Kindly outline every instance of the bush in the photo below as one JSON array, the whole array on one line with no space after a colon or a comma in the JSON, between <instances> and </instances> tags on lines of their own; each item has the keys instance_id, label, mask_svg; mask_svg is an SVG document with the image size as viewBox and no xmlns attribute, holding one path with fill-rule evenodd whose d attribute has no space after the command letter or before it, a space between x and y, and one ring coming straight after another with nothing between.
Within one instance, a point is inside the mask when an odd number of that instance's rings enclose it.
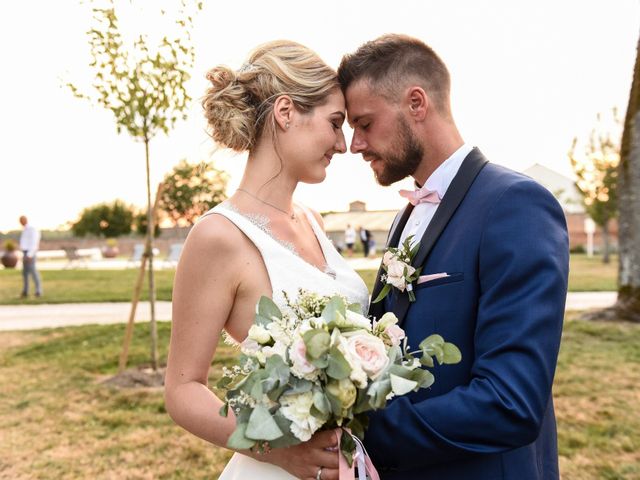
<instances>
[{"instance_id":1,"label":"bush","mask_svg":"<svg viewBox=\"0 0 640 480\"><path fill-rule=\"evenodd\" d=\"M584 245L576 245L576 246L570 248L570 253L582 254L586 253L586 249L585 249Z\"/></svg>"},{"instance_id":2,"label":"bush","mask_svg":"<svg viewBox=\"0 0 640 480\"><path fill-rule=\"evenodd\" d=\"M83 237L89 234L104 237L113 238L131 233L134 213L132 207L119 200L116 200L112 203L103 203L88 207L83 210L78 221L72 225L72 231L76 236Z\"/></svg>"}]
</instances>

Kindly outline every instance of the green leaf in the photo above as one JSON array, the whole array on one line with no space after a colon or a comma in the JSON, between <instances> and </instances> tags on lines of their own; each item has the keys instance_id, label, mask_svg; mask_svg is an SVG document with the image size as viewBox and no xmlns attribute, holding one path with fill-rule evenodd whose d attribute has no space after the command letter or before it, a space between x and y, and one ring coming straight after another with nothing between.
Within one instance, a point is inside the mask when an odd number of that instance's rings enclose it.
<instances>
[{"instance_id":1,"label":"green leaf","mask_svg":"<svg viewBox=\"0 0 640 480\"><path fill-rule=\"evenodd\" d=\"M251 413L245 434L247 438L255 440L264 440L268 441L276 439L282 436L283 434L267 408L259 404L254 407L252 414Z\"/></svg>"},{"instance_id":2,"label":"green leaf","mask_svg":"<svg viewBox=\"0 0 640 480\"><path fill-rule=\"evenodd\" d=\"M323 310L321 316L327 324L331 323L335 319L337 312L344 318L346 315L346 308L344 300L338 296L332 297Z\"/></svg>"},{"instance_id":3,"label":"green leaf","mask_svg":"<svg viewBox=\"0 0 640 480\"><path fill-rule=\"evenodd\" d=\"M411 372L411 380L417 381L419 388L427 388L431 386L435 382L435 378L432 373L426 370L422 369L416 369Z\"/></svg>"},{"instance_id":4,"label":"green leaf","mask_svg":"<svg viewBox=\"0 0 640 480\"><path fill-rule=\"evenodd\" d=\"M313 404L316 409L322 414L327 415L331 412L331 406L329 401L325 394L320 389L314 390L313 399Z\"/></svg>"},{"instance_id":5,"label":"green leaf","mask_svg":"<svg viewBox=\"0 0 640 480\"><path fill-rule=\"evenodd\" d=\"M385 378L383 379L377 380L370 385L367 391L367 395L369 396L371 405L374 409L379 409L383 408L386 404L388 395L392 389L391 383L389 378Z\"/></svg>"},{"instance_id":6,"label":"green leaf","mask_svg":"<svg viewBox=\"0 0 640 480\"><path fill-rule=\"evenodd\" d=\"M383 288L379 294L376 298L372 303L377 303L383 300L389 292L391 289L391 285L389 284L385 284Z\"/></svg>"},{"instance_id":7,"label":"green leaf","mask_svg":"<svg viewBox=\"0 0 640 480\"><path fill-rule=\"evenodd\" d=\"M347 310L348 310L355 313L362 314L362 309L360 304L358 303L352 303L347 306Z\"/></svg>"},{"instance_id":8,"label":"green leaf","mask_svg":"<svg viewBox=\"0 0 640 480\"><path fill-rule=\"evenodd\" d=\"M285 362L283 358L279 355L273 355L266 360L265 367L267 375L270 379L275 379L280 386L288 383L290 376L290 371L289 367Z\"/></svg>"},{"instance_id":9,"label":"green leaf","mask_svg":"<svg viewBox=\"0 0 640 480\"><path fill-rule=\"evenodd\" d=\"M391 374L390 377L391 387L395 395L403 395L412 391L418 386L417 382L412 380L408 380L397 375Z\"/></svg>"},{"instance_id":10,"label":"green leaf","mask_svg":"<svg viewBox=\"0 0 640 480\"><path fill-rule=\"evenodd\" d=\"M448 364L455 364L459 363L462 359L462 355L458 347L451 343L446 342L443 348L444 352L443 363Z\"/></svg>"},{"instance_id":11,"label":"green leaf","mask_svg":"<svg viewBox=\"0 0 640 480\"><path fill-rule=\"evenodd\" d=\"M438 361L438 363L442 364L444 359L444 348L445 340L439 335L435 334L428 337L421 342L419 346L423 353L423 355L435 356Z\"/></svg>"},{"instance_id":12,"label":"green leaf","mask_svg":"<svg viewBox=\"0 0 640 480\"><path fill-rule=\"evenodd\" d=\"M251 440L246 437L245 433L247 428L247 424L243 423L237 425L235 430L229 438L227 442L227 446L232 449L237 450L243 450L252 448L256 444L255 440Z\"/></svg>"},{"instance_id":13,"label":"green leaf","mask_svg":"<svg viewBox=\"0 0 640 480\"><path fill-rule=\"evenodd\" d=\"M228 415L229 406L228 403L225 402L222 406L219 411L219 415L226 418Z\"/></svg>"},{"instance_id":14,"label":"green leaf","mask_svg":"<svg viewBox=\"0 0 640 480\"><path fill-rule=\"evenodd\" d=\"M434 367L434 363L433 358L429 355L425 354L424 353L420 359L420 361L421 365L432 368Z\"/></svg>"},{"instance_id":15,"label":"green leaf","mask_svg":"<svg viewBox=\"0 0 640 480\"><path fill-rule=\"evenodd\" d=\"M355 454L356 446L355 442L351 436L347 431L343 430L340 441L340 449L350 468L352 467L354 454Z\"/></svg>"},{"instance_id":16,"label":"green leaf","mask_svg":"<svg viewBox=\"0 0 640 480\"><path fill-rule=\"evenodd\" d=\"M270 319L275 317L282 320L282 314L279 309L277 305L273 301L273 300L263 295L258 302L257 310L257 314L265 318Z\"/></svg>"},{"instance_id":17,"label":"green leaf","mask_svg":"<svg viewBox=\"0 0 640 480\"><path fill-rule=\"evenodd\" d=\"M303 338L306 348L306 355L308 360L317 360L328 352L331 338L329 333L321 329L313 329L303 333Z\"/></svg>"},{"instance_id":18,"label":"green leaf","mask_svg":"<svg viewBox=\"0 0 640 480\"><path fill-rule=\"evenodd\" d=\"M351 370L349 364L339 349L335 346L330 349L328 360L328 367L326 371L328 376L337 380L341 380L349 377Z\"/></svg>"}]
</instances>

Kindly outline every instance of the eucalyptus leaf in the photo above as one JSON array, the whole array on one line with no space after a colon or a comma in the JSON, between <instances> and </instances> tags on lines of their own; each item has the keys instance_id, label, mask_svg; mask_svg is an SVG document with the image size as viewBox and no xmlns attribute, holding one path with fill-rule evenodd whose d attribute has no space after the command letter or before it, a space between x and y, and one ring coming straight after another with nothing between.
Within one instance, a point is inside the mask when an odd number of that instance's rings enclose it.
<instances>
[{"instance_id":1,"label":"eucalyptus leaf","mask_svg":"<svg viewBox=\"0 0 640 480\"><path fill-rule=\"evenodd\" d=\"M446 342L443 347L444 353L443 363L448 364L457 364L462 360L462 356L461 352L456 345Z\"/></svg>"},{"instance_id":2,"label":"eucalyptus leaf","mask_svg":"<svg viewBox=\"0 0 640 480\"><path fill-rule=\"evenodd\" d=\"M249 439L270 441L282 437L283 433L270 413L267 408L260 404L257 404L254 408L250 416L248 424L244 435Z\"/></svg>"},{"instance_id":3,"label":"eucalyptus leaf","mask_svg":"<svg viewBox=\"0 0 640 480\"><path fill-rule=\"evenodd\" d=\"M403 395L410 392L415 389L419 384L415 381L406 379L397 375L391 374L390 379L392 391L397 395Z\"/></svg>"},{"instance_id":4,"label":"eucalyptus leaf","mask_svg":"<svg viewBox=\"0 0 640 480\"><path fill-rule=\"evenodd\" d=\"M246 437L245 432L246 434L247 424L245 423L241 423L236 426L236 428L229 438L227 442L227 446L232 449L237 450L242 450L249 449L254 446L256 442Z\"/></svg>"},{"instance_id":5,"label":"eucalyptus leaf","mask_svg":"<svg viewBox=\"0 0 640 480\"><path fill-rule=\"evenodd\" d=\"M417 382L420 388L427 388L431 386L435 382L435 378L432 373L426 370L417 368L419 369L412 370L410 379Z\"/></svg>"},{"instance_id":6,"label":"eucalyptus leaf","mask_svg":"<svg viewBox=\"0 0 640 480\"><path fill-rule=\"evenodd\" d=\"M338 348L335 346L330 349L328 360L328 367L326 371L328 376L337 380L341 380L349 377L351 372L351 368L348 363L344 356Z\"/></svg>"},{"instance_id":7,"label":"eucalyptus leaf","mask_svg":"<svg viewBox=\"0 0 640 480\"><path fill-rule=\"evenodd\" d=\"M306 355L308 360L315 360L320 358L328 352L331 338L329 333L322 329L313 329L303 333L303 338L306 348Z\"/></svg>"},{"instance_id":8,"label":"eucalyptus leaf","mask_svg":"<svg viewBox=\"0 0 640 480\"><path fill-rule=\"evenodd\" d=\"M338 296L333 296L329 301L323 310L321 316L327 324L331 322L335 319L336 314L339 313L344 318L346 315L346 308L344 300Z\"/></svg>"},{"instance_id":9,"label":"eucalyptus leaf","mask_svg":"<svg viewBox=\"0 0 640 480\"><path fill-rule=\"evenodd\" d=\"M229 404L225 402L221 407L219 411L219 415L226 418L228 416Z\"/></svg>"},{"instance_id":10,"label":"eucalyptus leaf","mask_svg":"<svg viewBox=\"0 0 640 480\"><path fill-rule=\"evenodd\" d=\"M285 385L289 381L290 375L290 370L289 366L285 363L284 359L279 355L273 355L266 360L265 367L267 374L269 378L276 379L279 385Z\"/></svg>"},{"instance_id":11,"label":"eucalyptus leaf","mask_svg":"<svg viewBox=\"0 0 640 480\"><path fill-rule=\"evenodd\" d=\"M421 365L432 368L433 366L434 368L434 363L433 359L430 355L426 354L423 354L420 359L420 361Z\"/></svg>"},{"instance_id":12,"label":"eucalyptus leaf","mask_svg":"<svg viewBox=\"0 0 640 480\"><path fill-rule=\"evenodd\" d=\"M369 387L367 391L367 395L369 396L371 406L375 409L379 409L383 408L386 404L388 395L392 390L390 378L385 378L385 379L374 381Z\"/></svg>"},{"instance_id":13,"label":"eucalyptus leaf","mask_svg":"<svg viewBox=\"0 0 640 480\"><path fill-rule=\"evenodd\" d=\"M331 411L331 406L328 399L321 389L315 389L313 396L313 404L316 409L323 414L329 414Z\"/></svg>"},{"instance_id":14,"label":"eucalyptus leaf","mask_svg":"<svg viewBox=\"0 0 640 480\"><path fill-rule=\"evenodd\" d=\"M273 301L273 300L265 296L262 296L259 301L257 307L257 314L268 319L275 317L282 320L282 314L279 309L277 305Z\"/></svg>"}]
</instances>

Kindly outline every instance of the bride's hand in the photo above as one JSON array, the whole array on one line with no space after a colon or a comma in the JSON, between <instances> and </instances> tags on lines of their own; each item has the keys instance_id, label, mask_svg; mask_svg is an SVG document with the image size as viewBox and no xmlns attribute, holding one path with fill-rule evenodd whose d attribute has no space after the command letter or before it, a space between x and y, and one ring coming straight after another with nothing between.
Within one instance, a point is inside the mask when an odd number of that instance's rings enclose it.
<instances>
[{"instance_id":1,"label":"bride's hand","mask_svg":"<svg viewBox=\"0 0 640 480\"><path fill-rule=\"evenodd\" d=\"M338 480L339 453L337 449L338 444L335 430L318 432L308 441L293 447L273 449L268 453L254 457L260 460L268 462L278 466L301 480L316 480L319 471L322 466L321 480Z\"/></svg>"}]
</instances>

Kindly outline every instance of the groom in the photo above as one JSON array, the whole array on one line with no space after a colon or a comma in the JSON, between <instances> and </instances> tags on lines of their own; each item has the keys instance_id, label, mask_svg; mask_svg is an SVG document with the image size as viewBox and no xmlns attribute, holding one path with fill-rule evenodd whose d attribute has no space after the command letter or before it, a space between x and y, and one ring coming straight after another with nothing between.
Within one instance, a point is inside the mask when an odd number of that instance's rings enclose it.
<instances>
[{"instance_id":1,"label":"groom","mask_svg":"<svg viewBox=\"0 0 640 480\"><path fill-rule=\"evenodd\" d=\"M559 478L556 427L551 391L561 335L568 275L568 241L564 214L552 194L528 177L490 163L478 149L463 142L450 111L450 80L447 68L433 50L415 38L388 34L364 45L343 59L338 72L347 103L348 119L354 130L350 151L363 154L381 185L387 186L412 175L417 190L403 193L411 202L396 216L387 246L398 246L411 234L421 245L412 263L428 276L414 285L416 302L410 302L407 293L393 289L383 302L371 306L370 315L379 318L387 310L396 313L414 348L419 341L435 332L462 350L462 363L435 368L436 383L429 389L392 400L385 410L372 413L364 444L384 480L430 479L463 480L551 480ZM382 287L380 273L371 298L376 298Z\"/></svg>"}]
</instances>

